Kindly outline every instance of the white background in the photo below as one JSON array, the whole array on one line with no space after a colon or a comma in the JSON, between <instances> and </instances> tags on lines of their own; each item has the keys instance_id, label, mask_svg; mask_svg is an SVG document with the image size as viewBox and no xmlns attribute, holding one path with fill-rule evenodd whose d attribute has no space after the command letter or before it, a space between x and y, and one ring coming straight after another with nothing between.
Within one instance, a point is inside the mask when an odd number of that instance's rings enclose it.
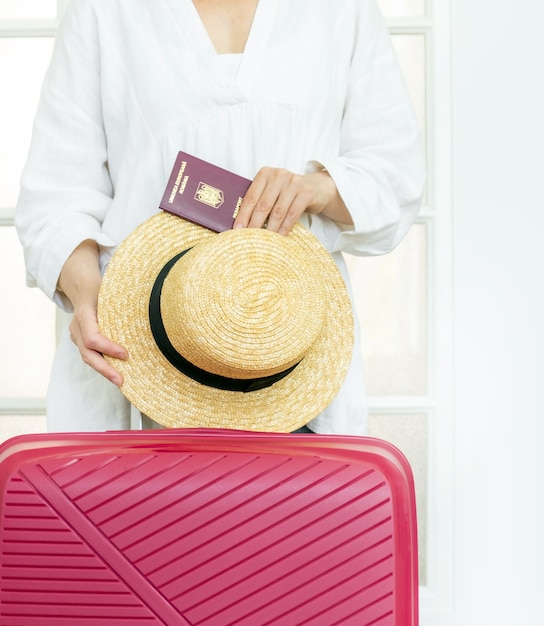
<instances>
[{"instance_id":1,"label":"white background","mask_svg":"<svg viewBox=\"0 0 544 626\"><path fill-rule=\"evenodd\" d=\"M544 201L543 197L544 91L544 6L536 0L501 1L483 0L452 0L451 43L452 95L453 338L453 399L454 425L453 468L454 488L453 541L454 548L453 611L424 617L423 624L455 624L459 626L541 626L544 622L542 594L544 585L543 517L544 347Z\"/></svg>"}]
</instances>

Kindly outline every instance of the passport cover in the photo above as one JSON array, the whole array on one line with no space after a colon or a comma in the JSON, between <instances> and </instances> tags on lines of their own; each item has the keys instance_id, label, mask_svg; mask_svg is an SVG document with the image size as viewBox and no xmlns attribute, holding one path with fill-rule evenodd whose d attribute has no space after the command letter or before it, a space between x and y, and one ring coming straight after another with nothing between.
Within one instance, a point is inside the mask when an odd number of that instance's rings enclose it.
<instances>
[{"instance_id":1,"label":"passport cover","mask_svg":"<svg viewBox=\"0 0 544 626\"><path fill-rule=\"evenodd\" d=\"M184 152L179 152L162 199L160 205L161 209L217 232L231 229L243 198L252 181L220 167Z\"/></svg>"}]
</instances>

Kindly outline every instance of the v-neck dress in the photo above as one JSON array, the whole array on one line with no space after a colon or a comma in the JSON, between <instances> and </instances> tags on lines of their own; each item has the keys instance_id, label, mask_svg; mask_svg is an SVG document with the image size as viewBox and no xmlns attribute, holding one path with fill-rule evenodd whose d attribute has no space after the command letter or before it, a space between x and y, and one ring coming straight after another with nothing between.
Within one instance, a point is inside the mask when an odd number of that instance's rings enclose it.
<instances>
[{"instance_id":1,"label":"v-neck dress","mask_svg":"<svg viewBox=\"0 0 544 626\"><path fill-rule=\"evenodd\" d=\"M191 0L70 0L42 92L16 214L16 224L25 252L28 285L39 287L61 307L69 311L71 306L55 288L61 268L73 249L85 239L95 239L100 246L102 270L116 247L137 225L156 212L177 152L181 149L252 179L262 166L280 167L302 173L326 167L352 215L355 226L340 225L321 215L303 215L301 221L331 253L348 283L343 254L374 255L390 252L402 239L419 211L425 175L419 129L386 27L373 0L260 0L244 52L234 63L217 53ZM50 430L100 430L129 427L130 407L119 390L83 363L66 330L58 346L48 393L48 426ZM358 327L353 358L344 386L330 406L309 425L316 432L364 434L366 426L366 400Z\"/></svg>"}]
</instances>

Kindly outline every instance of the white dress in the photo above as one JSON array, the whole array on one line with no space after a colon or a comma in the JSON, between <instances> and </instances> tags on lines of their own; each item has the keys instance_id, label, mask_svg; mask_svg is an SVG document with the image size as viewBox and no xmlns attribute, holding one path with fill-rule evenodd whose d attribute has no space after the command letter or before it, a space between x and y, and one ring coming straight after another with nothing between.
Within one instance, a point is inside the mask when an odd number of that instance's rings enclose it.
<instances>
[{"instance_id":1,"label":"white dress","mask_svg":"<svg viewBox=\"0 0 544 626\"><path fill-rule=\"evenodd\" d=\"M104 269L115 248L138 224L156 212L177 152L181 149L252 179L261 166L283 167L300 173L322 167L330 172L353 218L354 227L342 227L325 217L304 215L301 220L331 253L347 280L342 252L363 255L383 254L393 249L407 232L420 207L425 173L419 129L384 23L373 0L260 0L247 44L236 71L225 71L223 56L217 54L191 0L71 0L58 36L52 62L45 80L16 213L16 224L25 252L28 285L37 286L67 311L71 307L56 290L57 278L67 257L82 240L95 239L101 247L101 262ZM130 407L118 389L82 363L66 332L56 354L48 395L48 427L53 431L118 429L129 427ZM364 434L366 425L366 399L358 328L353 360L344 385L333 403L309 425L315 432Z\"/></svg>"}]
</instances>

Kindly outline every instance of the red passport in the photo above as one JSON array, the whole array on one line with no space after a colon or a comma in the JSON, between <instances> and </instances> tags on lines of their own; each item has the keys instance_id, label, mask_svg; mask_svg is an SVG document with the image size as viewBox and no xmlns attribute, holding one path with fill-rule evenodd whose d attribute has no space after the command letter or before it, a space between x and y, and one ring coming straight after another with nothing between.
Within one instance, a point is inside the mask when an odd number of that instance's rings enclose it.
<instances>
[{"instance_id":1,"label":"red passport","mask_svg":"<svg viewBox=\"0 0 544 626\"><path fill-rule=\"evenodd\" d=\"M252 181L187 153L179 152L162 199L160 205L161 209L217 232L231 229L243 198Z\"/></svg>"}]
</instances>

